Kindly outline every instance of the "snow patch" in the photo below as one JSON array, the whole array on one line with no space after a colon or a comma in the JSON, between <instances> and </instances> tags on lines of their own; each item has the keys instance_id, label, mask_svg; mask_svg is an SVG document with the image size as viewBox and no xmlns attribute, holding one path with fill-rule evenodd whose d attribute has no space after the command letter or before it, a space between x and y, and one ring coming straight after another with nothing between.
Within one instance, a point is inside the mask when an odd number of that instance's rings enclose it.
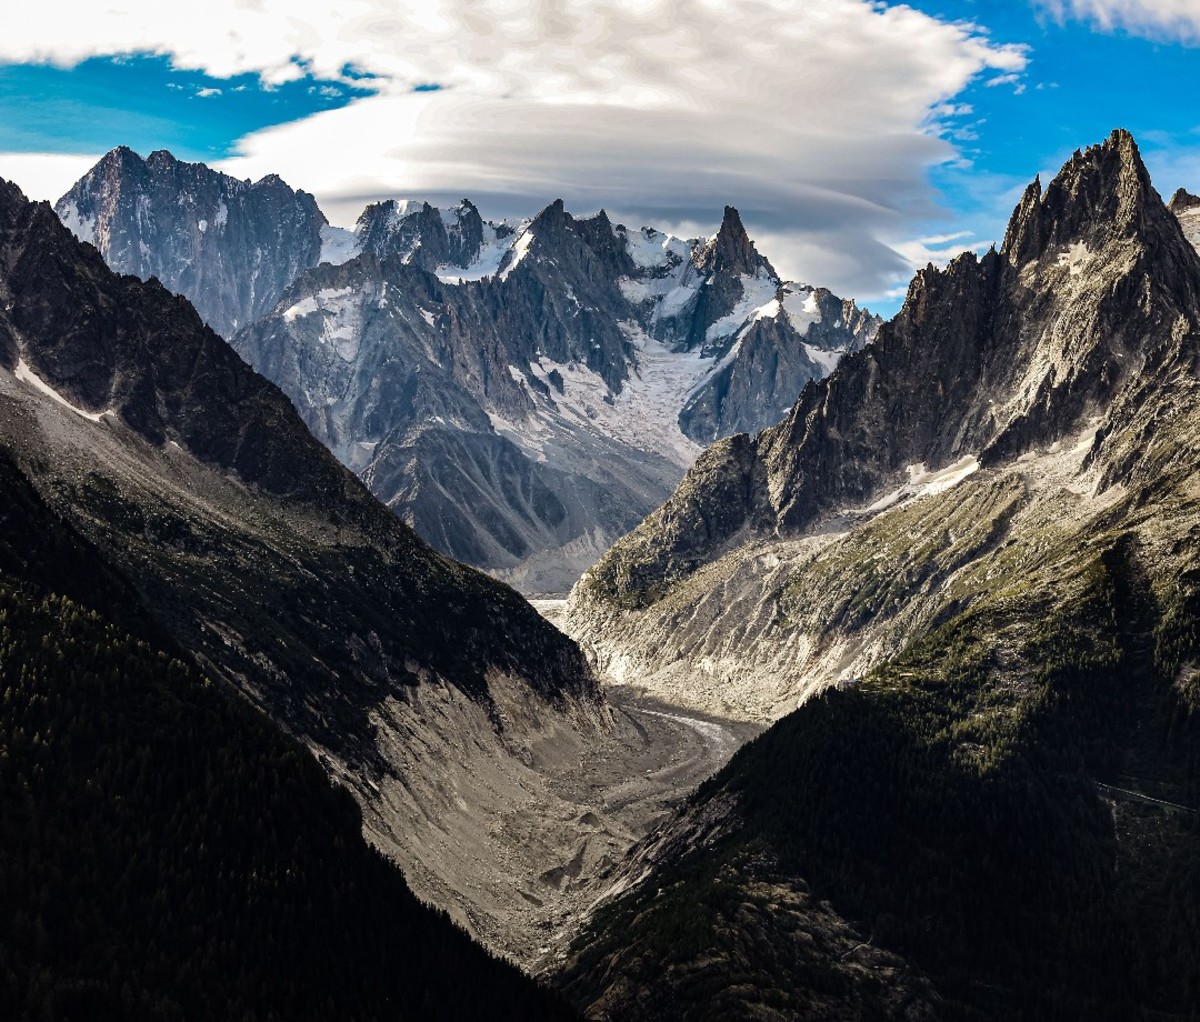
<instances>
[{"instance_id":1,"label":"snow patch","mask_svg":"<svg viewBox=\"0 0 1200 1022\"><path fill-rule=\"evenodd\" d=\"M349 287L337 289L323 289L288 308L283 314L284 321L292 325L297 320L320 314L321 320L319 341L333 346L339 357L351 363L357 355L361 337L362 297Z\"/></svg>"},{"instance_id":2,"label":"snow patch","mask_svg":"<svg viewBox=\"0 0 1200 1022\"><path fill-rule=\"evenodd\" d=\"M545 460L556 432L556 420L567 427L603 438L611 437L630 447L665 457L684 468L692 465L702 448L683 434L677 420L689 394L721 364L697 352L671 350L667 345L647 335L637 324L626 320L619 326L636 350L631 373L618 394L614 394L601 376L579 362L558 363L543 354L529 364L530 371L551 386L552 397L533 417L517 426L490 412L494 428L540 460ZM550 381L550 374L556 371L562 382L561 393Z\"/></svg>"},{"instance_id":3,"label":"snow patch","mask_svg":"<svg viewBox=\"0 0 1200 1022\"><path fill-rule=\"evenodd\" d=\"M207 219L200 219L198 222L198 228L200 233L204 234L207 230L209 225Z\"/></svg>"},{"instance_id":4,"label":"snow patch","mask_svg":"<svg viewBox=\"0 0 1200 1022\"><path fill-rule=\"evenodd\" d=\"M213 225L216 228L222 228L228 223L228 208L223 198L218 200L218 206L214 216Z\"/></svg>"},{"instance_id":5,"label":"snow patch","mask_svg":"<svg viewBox=\"0 0 1200 1022\"><path fill-rule=\"evenodd\" d=\"M18 380L30 385L39 392L72 411L77 415L92 422L100 422L108 412L94 413L86 411L72 403L39 377L23 359L19 358L14 374Z\"/></svg>"},{"instance_id":6,"label":"snow patch","mask_svg":"<svg viewBox=\"0 0 1200 1022\"><path fill-rule=\"evenodd\" d=\"M763 306L755 310L752 317L752 321L756 322L763 319L776 319L782 310L782 305L777 297Z\"/></svg>"},{"instance_id":7,"label":"snow patch","mask_svg":"<svg viewBox=\"0 0 1200 1022\"><path fill-rule=\"evenodd\" d=\"M731 312L722 317L710 326L706 332L706 341L710 342L732 335L759 310L765 308L776 297L780 283L761 267L753 277L744 275L741 278L743 292L742 297Z\"/></svg>"},{"instance_id":8,"label":"snow patch","mask_svg":"<svg viewBox=\"0 0 1200 1022\"><path fill-rule=\"evenodd\" d=\"M681 314L688 305L695 297L699 289L700 282L691 283L686 281L675 286L665 294L654 315L655 320L669 319Z\"/></svg>"},{"instance_id":9,"label":"snow patch","mask_svg":"<svg viewBox=\"0 0 1200 1022\"><path fill-rule=\"evenodd\" d=\"M950 489L979 469L978 459L967 456L939 470L929 471L924 462L907 465L908 482L884 496L864 510L849 510L849 514L874 514L911 499L938 494Z\"/></svg>"},{"instance_id":10,"label":"snow patch","mask_svg":"<svg viewBox=\"0 0 1200 1022\"><path fill-rule=\"evenodd\" d=\"M808 359L821 368L824 376L828 376L836 367L844 355L844 351L823 349L803 342L802 347Z\"/></svg>"},{"instance_id":11,"label":"snow patch","mask_svg":"<svg viewBox=\"0 0 1200 1022\"><path fill-rule=\"evenodd\" d=\"M504 281L523 260L531 248L534 238L533 232L527 228L520 235L512 247L510 257L506 260L503 268L499 273L499 280Z\"/></svg>"},{"instance_id":12,"label":"snow patch","mask_svg":"<svg viewBox=\"0 0 1200 1022\"><path fill-rule=\"evenodd\" d=\"M1084 242L1074 242L1056 257L1057 265L1067 267L1071 276L1078 276L1091 258L1091 253L1087 246Z\"/></svg>"},{"instance_id":13,"label":"snow patch","mask_svg":"<svg viewBox=\"0 0 1200 1022\"><path fill-rule=\"evenodd\" d=\"M361 252L361 243L359 237L352 231L326 224L320 228L321 247L318 263L328 263L332 265L341 265L356 257Z\"/></svg>"},{"instance_id":14,"label":"snow patch","mask_svg":"<svg viewBox=\"0 0 1200 1022\"><path fill-rule=\"evenodd\" d=\"M59 214L61 222L80 240L92 243L95 239L96 220L94 216L89 218L82 216L76 204L69 200L63 203Z\"/></svg>"},{"instance_id":15,"label":"snow patch","mask_svg":"<svg viewBox=\"0 0 1200 1022\"><path fill-rule=\"evenodd\" d=\"M636 266L645 270L669 267L688 260L691 254L690 246L686 241L645 226L639 231L625 231L624 238L626 250Z\"/></svg>"},{"instance_id":16,"label":"snow patch","mask_svg":"<svg viewBox=\"0 0 1200 1022\"><path fill-rule=\"evenodd\" d=\"M496 227L486 222L483 227L483 239L478 255L466 268L451 264L444 264L436 268L436 274L443 283L458 285L469 281L478 281L495 276L499 271L501 264L528 225L528 221L523 221L516 225L517 229L499 237Z\"/></svg>"},{"instance_id":17,"label":"snow patch","mask_svg":"<svg viewBox=\"0 0 1200 1022\"><path fill-rule=\"evenodd\" d=\"M803 289L794 291L789 289L785 294L783 301L784 309L793 328L802 336L806 335L812 325L821 321L822 317L815 290Z\"/></svg>"}]
</instances>

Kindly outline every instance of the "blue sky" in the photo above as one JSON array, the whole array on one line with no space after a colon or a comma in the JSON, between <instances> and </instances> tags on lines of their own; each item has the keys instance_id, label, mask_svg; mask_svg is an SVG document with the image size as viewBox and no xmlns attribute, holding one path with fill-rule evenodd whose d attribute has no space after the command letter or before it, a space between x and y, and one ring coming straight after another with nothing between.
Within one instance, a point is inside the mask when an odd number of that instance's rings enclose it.
<instances>
[{"instance_id":1,"label":"blue sky","mask_svg":"<svg viewBox=\"0 0 1200 1022\"><path fill-rule=\"evenodd\" d=\"M350 12L303 0L215 0L202 11L172 0L123 0L124 14L74 0L43 0L0 38L0 168L35 197L53 199L101 153L123 143L144 154L160 147L250 178L273 172L313 192L335 222L350 223L366 201L396 195L446 202L469 194L488 215L528 215L560 195L578 213L605 206L620 219L693 234L712 230L726 201L738 206L764 252L786 273L893 310L915 265L998 239L1017 195L1036 172L1053 173L1072 150L1101 140L1117 125L1134 131L1160 190L1200 186L1200 116L1193 101L1200 79L1200 0L1030 0L1010 3L915 0L904 6L855 0L628 0L506 5L499 0L364 0Z\"/></svg>"},{"instance_id":2,"label":"blue sky","mask_svg":"<svg viewBox=\"0 0 1200 1022\"><path fill-rule=\"evenodd\" d=\"M89 58L68 69L47 64L0 64L0 151L49 152L92 154L124 145L145 154L157 149L169 149L182 160L211 161L234 155L239 138L259 129L306 118L322 110L334 109L370 93L369 82L321 81L307 75L266 89L253 72L222 79L201 72L175 69L166 55L147 54Z\"/></svg>"}]
</instances>

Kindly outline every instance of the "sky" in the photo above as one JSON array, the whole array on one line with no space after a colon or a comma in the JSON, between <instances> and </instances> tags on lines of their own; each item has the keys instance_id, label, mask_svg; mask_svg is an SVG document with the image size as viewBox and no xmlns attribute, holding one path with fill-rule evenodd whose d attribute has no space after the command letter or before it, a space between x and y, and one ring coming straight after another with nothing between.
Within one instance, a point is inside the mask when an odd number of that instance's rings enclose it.
<instances>
[{"instance_id":1,"label":"sky","mask_svg":"<svg viewBox=\"0 0 1200 1022\"><path fill-rule=\"evenodd\" d=\"M760 249L786 277L828 287L886 314L896 310L914 268L999 241L1016 200L1036 172L1050 177L1074 149L1101 141L1118 125L1134 132L1159 191L1200 187L1200 0L910 0L909 4L843 0L306 0L38 0L0 34L0 175L16 181L33 198L55 200L107 150L125 144L144 155L159 148L249 179L274 173L314 194L331 221L351 227L365 203L392 196L447 204L467 195L490 217L529 216L560 196L577 215L604 208L619 221L697 237L714 231L726 203L737 207Z\"/></svg>"}]
</instances>

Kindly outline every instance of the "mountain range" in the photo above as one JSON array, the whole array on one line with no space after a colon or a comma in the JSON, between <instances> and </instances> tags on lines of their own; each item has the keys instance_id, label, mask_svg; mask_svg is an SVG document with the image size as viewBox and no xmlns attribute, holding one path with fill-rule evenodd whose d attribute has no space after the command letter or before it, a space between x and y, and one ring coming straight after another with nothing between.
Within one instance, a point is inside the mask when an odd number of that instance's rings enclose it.
<instances>
[{"instance_id":1,"label":"mountain range","mask_svg":"<svg viewBox=\"0 0 1200 1022\"><path fill-rule=\"evenodd\" d=\"M272 179L245 185L161 155L112 154L53 211L0 184L0 725L4 842L0 993L29 1017L583 1017L596 1020L1192 1018L1200 1001L1200 277L1194 197L1161 201L1130 134L1118 130L1024 191L1001 246L917 273L900 313L886 325L823 292L781 282L729 209L713 238L691 243L550 207L527 223L488 224L473 207L369 206L354 233L330 227L310 200ZM656 452L683 477L673 493L584 573L551 625L509 587L428 547L401 519L416 512L380 502L383 477L446 505L425 524L488 547L496 535L458 510L466 457L479 473L468 512L500 493L488 517L528 524L548 507L527 466L586 503L589 466L624 443L621 483L640 487L636 408L658 408ZM544 580L569 576L562 542L491 570ZM239 323L233 342L278 380L261 376L177 293L186 249L204 318ZM259 208L265 194L298 240L284 258ZM542 987L470 943L471 936L541 977ZM738 408L779 401L763 430ZM225 279L270 263L247 292ZM120 252L161 263L114 273Z\"/></svg>"},{"instance_id":2,"label":"mountain range","mask_svg":"<svg viewBox=\"0 0 1200 1022\"><path fill-rule=\"evenodd\" d=\"M126 148L105 156L55 207L64 223L120 272L158 280L193 301L205 320L292 399L311 431L378 496L435 548L506 579L528 592L565 592L586 566L667 497L706 442L776 422L803 387L874 336L880 320L822 289L784 281L757 251L732 207L713 238L691 241L613 224L605 213L576 219L557 201L529 221L489 223L467 199L453 210L391 200L366 207L353 232L331 227L312 199L272 177L250 184L157 151L144 161Z\"/></svg>"}]
</instances>

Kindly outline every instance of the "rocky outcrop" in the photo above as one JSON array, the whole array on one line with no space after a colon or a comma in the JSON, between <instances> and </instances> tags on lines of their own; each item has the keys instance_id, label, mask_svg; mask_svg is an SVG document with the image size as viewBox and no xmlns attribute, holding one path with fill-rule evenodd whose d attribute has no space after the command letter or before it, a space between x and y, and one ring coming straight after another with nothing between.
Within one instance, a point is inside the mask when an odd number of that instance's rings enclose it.
<instances>
[{"instance_id":1,"label":"rocky outcrop","mask_svg":"<svg viewBox=\"0 0 1200 1022\"><path fill-rule=\"evenodd\" d=\"M1200 251L1200 198L1181 188L1175 192L1168 206L1178 219L1186 237L1193 246Z\"/></svg>"},{"instance_id":2,"label":"rocky outcrop","mask_svg":"<svg viewBox=\"0 0 1200 1022\"><path fill-rule=\"evenodd\" d=\"M252 183L212 171L206 165L181 162L162 149L143 159L124 146L110 152L56 204L56 212L77 237L96 246L112 269L148 280L155 276L170 290L188 297L211 328L226 337L271 311L283 290L302 270L319 262L327 222L311 195L291 189L275 174Z\"/></svg>"}]
</instances>

